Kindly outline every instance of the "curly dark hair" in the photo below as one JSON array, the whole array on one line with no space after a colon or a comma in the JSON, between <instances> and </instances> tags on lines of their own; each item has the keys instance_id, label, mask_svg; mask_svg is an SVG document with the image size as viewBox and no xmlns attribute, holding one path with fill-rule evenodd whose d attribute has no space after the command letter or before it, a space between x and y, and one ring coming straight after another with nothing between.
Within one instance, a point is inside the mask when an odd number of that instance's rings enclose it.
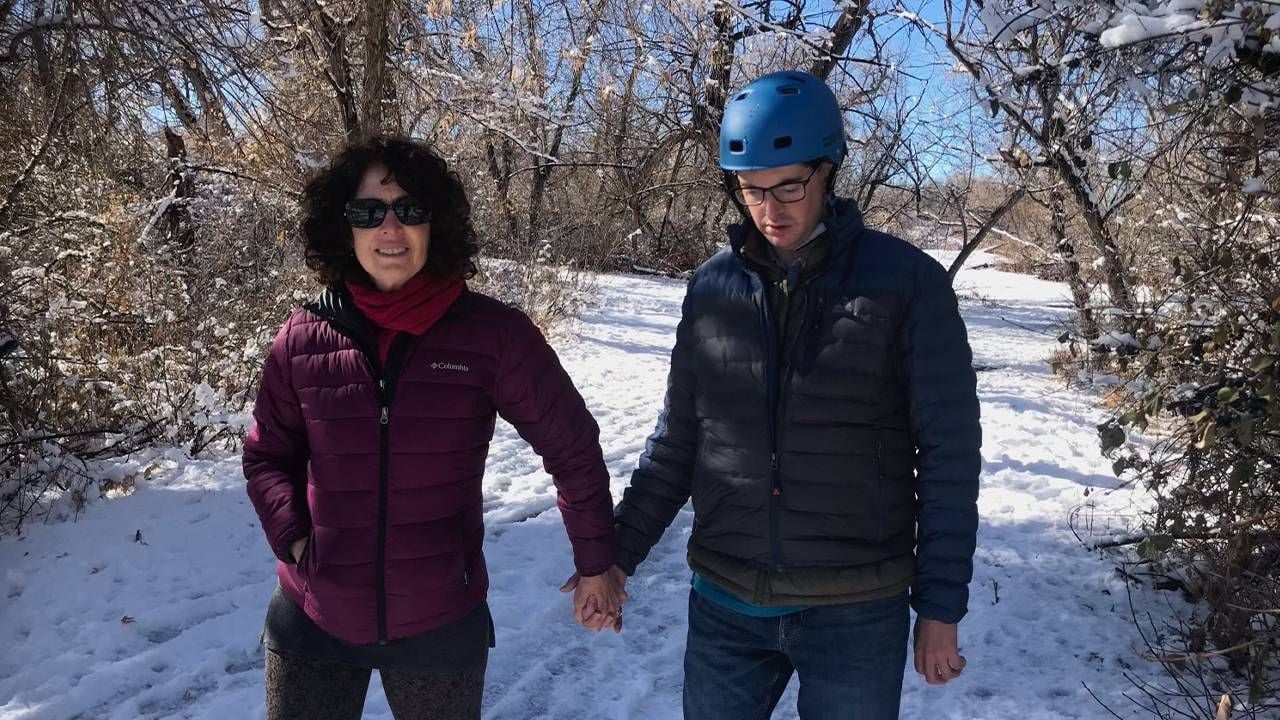
<instances>
[{"instance_id":1,"label":"curly dark hair","mask_svg":"<svg viewBox=\"0 0 1280 720\"><path fill-rule=\"evenodd\" d=\"M468 278L476 271L472 258L478 253L477 237L471 222L471 207L460 178L429 144L402 137L376 136L347 144L333 157L328 165L307 182L301 198L302 215L301 226L306 264L325 286L338 287L349 280L371 283L353 253L353 235L344 213L345 203L354 197L364 174L371 167L382 165L403 189L431 211L430 244L424 271L436 278Z\"/></svg>"}]
</instances>

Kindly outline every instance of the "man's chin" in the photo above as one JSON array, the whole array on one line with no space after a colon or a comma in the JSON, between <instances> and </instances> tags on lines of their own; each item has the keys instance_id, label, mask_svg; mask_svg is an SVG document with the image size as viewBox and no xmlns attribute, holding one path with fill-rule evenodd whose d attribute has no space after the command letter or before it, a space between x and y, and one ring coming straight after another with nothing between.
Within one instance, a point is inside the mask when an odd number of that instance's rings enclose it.
<instances>
[{"instance_id":1,"label":"man's chin","mask_svg":"<svg viewBox=\"0 0 1280 720\"><path fill-rule=\"evenodd\" d=\"M796 239L790 231L779 235L771 235L766 233L765 237L774 248L779 251L791 251L797 244Z\"/></svg>"}]
</instances>

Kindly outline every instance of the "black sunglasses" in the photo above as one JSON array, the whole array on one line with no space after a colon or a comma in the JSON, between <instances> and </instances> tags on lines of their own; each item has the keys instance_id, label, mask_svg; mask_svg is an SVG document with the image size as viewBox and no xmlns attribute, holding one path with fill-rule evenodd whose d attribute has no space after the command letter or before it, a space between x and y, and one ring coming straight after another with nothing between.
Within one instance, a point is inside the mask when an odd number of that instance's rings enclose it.
<instances>
[{"instance_id":1,"label":"black sunglasses","mask_svg":"<svg viewBox=\"0 0 1280 720\"><path fill-rule=\"evenodd\" d=\"M427 207L413 198L405 197L396 200L389 204L379 199L368 198L352 199L345 204L345 215L350 225L356 228L372 228L380 226L384 220L389 207L393 210L400 223L404 225L421 225L430 221L431 215Z\"/></svg>"}]
</instances>

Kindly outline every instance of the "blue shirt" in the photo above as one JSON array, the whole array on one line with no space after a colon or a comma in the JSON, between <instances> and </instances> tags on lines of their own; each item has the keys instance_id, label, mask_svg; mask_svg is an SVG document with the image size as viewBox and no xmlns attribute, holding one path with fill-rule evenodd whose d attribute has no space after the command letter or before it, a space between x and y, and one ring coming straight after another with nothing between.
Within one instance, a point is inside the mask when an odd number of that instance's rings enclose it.
<instances>
[{"instance_id":1,"label":"blue shirt","mask_svg":"<svg viewBox=\"0 0 1280 720\"><path fill-rule=\"evenodd\" d=\"M692 576L691 583L694 590L707 599L738 613L752 617L778 617L809 609L807 605L783 606L766 606L750 603L739 598L695 572Z\"/></svg>"}]
</instances>

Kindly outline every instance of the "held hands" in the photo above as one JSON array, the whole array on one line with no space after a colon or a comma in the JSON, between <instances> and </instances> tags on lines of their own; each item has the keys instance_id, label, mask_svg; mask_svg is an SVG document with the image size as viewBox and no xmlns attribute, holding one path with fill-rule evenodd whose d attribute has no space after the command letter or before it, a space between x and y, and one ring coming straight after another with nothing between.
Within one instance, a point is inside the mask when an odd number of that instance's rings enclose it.
<instances>
[{"instance_id":1,"label":"held hands","mask_svg":"<svg viewBox=\"0 0 1280 720\"><path fill-rule=\"evenodd\" d=\"M942 685L959 676L967 664L965 658L958 654L958 633L956 624L950 624L926 618L917 617L914 632L914 668L931 685Z\"/></svg>"},{"instance_id":2,"label":"held hands","mask_svg":"<svg viewBox=\"0 0 1280 720\"><path fill-rule=\"evenodd\" d=\"M620 568L614 566L600 575L585 577L576 572L559 588L563 592L574 592L572 602L575 621L594 632L611 626L615 632L620 632L622 625L622 607L628 596L624 589L628 577Z\"/></svg>"}]
</instances>

